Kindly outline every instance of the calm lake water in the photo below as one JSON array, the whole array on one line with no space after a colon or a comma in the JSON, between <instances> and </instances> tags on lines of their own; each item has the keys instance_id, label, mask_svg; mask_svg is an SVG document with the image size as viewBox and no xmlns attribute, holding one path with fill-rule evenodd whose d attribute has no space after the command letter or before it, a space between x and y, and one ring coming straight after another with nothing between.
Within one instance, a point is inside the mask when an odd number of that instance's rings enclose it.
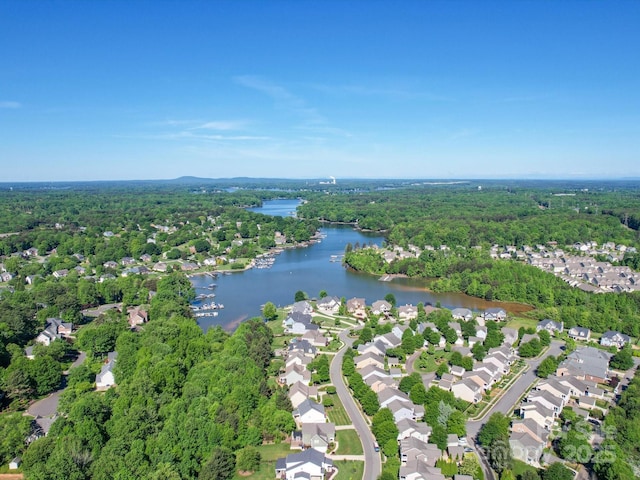
<instances>
[{"instance_id":1,"label":"calm lake water","mask_svg":"<svg viewBox=\"0 0 640 480\"><path fill-rule=\"evenodd\" d=\"M384 297L388 293L394 293L398 305L424 303L439 304L448 308L465 307L474 310L481 310L498 305L509 311L522 310L523 305L499 304L456 293L437 294L426 291L424 280L397 278L390 282L379 281L378 277L352 271L342 266L341 258L347 244L382 244L384 238L374 233L359 232L348 226L327 226L320 231L326 236L320 242L305 248L287 249L277 256L274 265L267 269L252 269L227 275L220 275L215 279L205 276L194 277L192 281L198 293L212 293L206 287L215 282L215 298L195 302L194 306L213 301L224 305L218 316L198 318L198 322L205 331L212 326L219 325L228 330L234 330L242 320L261 315L261 306L270 301L280 307L294 302L294 294L299 290L306 292L310 298L318 298L320 290L326 290L328 294L346 298L363 297L369 304ZM296 200L265 201L263 207L251 210L270 215L291 216L300 202Z\"/></svg>"}]
</instances>

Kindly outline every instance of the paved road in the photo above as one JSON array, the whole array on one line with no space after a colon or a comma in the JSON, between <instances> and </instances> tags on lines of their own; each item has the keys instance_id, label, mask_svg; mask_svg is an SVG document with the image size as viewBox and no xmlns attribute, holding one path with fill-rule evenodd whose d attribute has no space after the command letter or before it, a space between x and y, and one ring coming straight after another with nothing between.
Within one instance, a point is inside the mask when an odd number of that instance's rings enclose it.
<instances>
[{"instance_id":1,"label":"paved road","mask_svg":"<svg viewBox=\"0 0 640 480\"><path fill-rule=\"evenodd\" d=\"M381 472L381 461L380 454L374 450L374 439L367 423L363 415L356 404L345 384L341 371L342 362L346 349L351 347L353 340L348 337L349 330L345 330L338 335L340 339L345 345L332 360L330 367L330 377L338 395L360 438L364 449L364 467L363 480L371 480L377 478Z\"/></svg>"},{"instance_id":2,"label":"paved road","mask_svg":"<svg viewBox=\"0 0 640 480\"><path fill-rule=\"evenodd\" d=\"M548 350L543 356L533 359L526 360L529 369L521 375L485 415L482 419L468 422L467 427L468 436L475 438L481 427L485 423L485 419L489 418L492 413L500 412L508 416L512 413L516 404L521 396L536 380L536 369L545 357L551 355L556 356L561 353L563 342L553 340Z\"/></svg>"},{"instance_id":3,"label":"paved road","mask_svg":"<svg viewBox=\"0 0 640 480\"><path fill-rule=\"evenodd\" d=\"M35 417L37 416L44 417L51 417L56 414L60 395L66 387L58 390L46 397L34 403L28 408L27 413ZM83 363L87 356L85 352L79 352L78 358L72 363L71 368L79 366ZM66 385L66 377L63 381L62 386ZM69 373L66 371L65 375Z\"/></svg>"},{"instance_id":4,"label":"paved road","mask_svg":"<svg viewBox=\"0 0 640 480\"><path fill-rule=\"evenodd\" d=\"M62 389L52 393L47 397L40 400L34 403L28 408L27 413L32 416L49 417L53 416L56 413L59 401L59 397L63 390Z\"/></svg>"},{"instance_id":5,"label":"paved road","mask_svg":"<svg viewBox=\"0 0 640 480\"><path fill-rule=\"evenodd\" d=\"M406 360L406 365L405 363L407 375L410 375L414 370L414 364L415 362L420 356L423 351L423 349L418 349L418 350L409 356Z\"/></svg>"},{"instance_id":6,"label":"paved road","mask_svg":"<svg viewBox=\"0 0 640 480\"><path fill-rule=\"evenodd\" d=\"M537 368L544 358L549 355L558 356L562 350L563 342L554 340L545 354L540 357L534 359L526 360L528 368L511 386L484 416L479 420L467 422L467 434L469 443L477 452L484 472L486 480L492 480L496 478L493 472L490 468L486 457L481 447L477 446L475 440L480 429L484 424L486 419L496 412L500 412L508 416L510 416L523 393L535 382L537 378L535 373Z\"/></svg>"}]
</instances>

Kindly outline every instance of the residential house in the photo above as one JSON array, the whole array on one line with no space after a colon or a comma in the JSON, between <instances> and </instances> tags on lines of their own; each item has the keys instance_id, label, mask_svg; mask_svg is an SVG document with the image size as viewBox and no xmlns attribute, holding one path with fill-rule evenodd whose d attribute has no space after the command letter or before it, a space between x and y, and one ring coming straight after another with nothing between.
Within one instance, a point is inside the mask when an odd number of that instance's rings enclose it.
<instances>
[{"instance_id":1,"label":"residential house","mask_svg":"<svg viewBox=\"0 0 640 480\"><path fill-rule=\"evenodd\" d=\"M107 358L107 362L101 367L101 371L96 375L96 388L99 390L104 390L109 388L115 384L115 377L113 371L113 369L117 360L117 352L109 352Z\"/></svg>"},{"instance_id":2,"label":"residential house","mask_svg":"<svg viewBox=\"0 0 640 480\"><path fill-rule=\"evenodd\" d=\"M451 366L450 371L451 374L457 377L461 377L464 375L465 371L465 370L463 367L459 366Z\"/></svg>"},{"instance_id":3,"label":"residential house","mask_svg":"<svg viewBox=\"0 0 640 480\"><path fill-rule=\"evenodd\" d=\"M555 374L559 376L571 375L576 377L581 380L587 380L599 383L604 383L608 380L609 366L609 361L612 356L611 354L593 347L583 346L585 347L579 347L568 355L566 359L561 362Z\"/></svg>"},{"instance_id":4,"label":"residential house","mask_svg":"<svg viewBox=\"0 0 640 480\"><path fill-rule=\"evenodd\" d=\"M387 348L396 348L400 346L402 342L401 338L397 337L393 332L390 332L385 334L381 335L375 337L375 340L380 340L385 344Z\"/></svg>"},{"instance_id":5,"label":"residential house","mask_svg":"<svg viewBox=\"0 0 640 480\"><path fill-rule=\"evenodd\" d=\"M507 314L505 310L501 308L495 307L497 308L489 308L484 312L483 316L485 320L502 321L506 319Z\"/></svg>"},{"instance_id":6,"label":"residential house","mask_svg":"<svg viewBox=\"0 0 640 480\"><path fill-rule=\"evenodd\" d=\"M120 262L123 266L131 265L135 264L135 259L131 257L123 257Z\"/></svg>"},{"instance_id":7,"label":"residential house","mask_svg":"<svg viewBox=\"0 0 640 480\"><path fill-rule=\"evenodd\" d=\"M293 338L290 342L288 346L288 353L289 355L297 351L301 352L306 356L313 358L315 358L318 349L306 340Z\"/></svg>"},{"instance_id":8,"label":"residential house","mask_svg":"<svg viewBox=\"0 0 640 480\"><path fill-rule=\"evenodd\" d=\"M521 418L526 419L532 419L543 428L550 430L556 417L553 411L539 403L523 403L519 407Z\"/></svg>"},{"instance_id":9,"label":"residential house","mask_svg":"<svg viewBox=\"0 0 640 480\"><path fill-rule=\"evenodd\" d=\"M448 327L455 331L458 336L461 336L462 334L461 326L460 323L456 322L448 322Z\"/></svg>"},{"instance_id":10,"label":"residential house","mask_svg":"<svg viewBox=\"0 0 640 480\"><path fill-rule=\"evenodd\" d=\"M547 443L549 436L549 431L541 426L534 420L530 418L525 419L521 419L513 420L511 426L511 432L522 433L526 432L536 440L545 444Z\"/></svg>"},{"instance_id":11,"label":"residential house","mask_svg":"<svg viewBox=\"0 0 640 480\"><path fill-rule=\"evenodd\" d=\"M310 448L300 453L289 454L285 458L281 458L276 461L275 474L276 478L282 480L324 480L333 470L333 462L321 452L313 448Z\"/></svg>"},{"instance_id":12,"label":"residential house","mask_svg":"<svg viewBox=\"0 0 640 480\"><path fill-rule=\"evenodd\" d=\"M317 301L317 306L319 310L325 313L333 314L337 314L340 308L341 302L339 298L335 296L328 296Z\"/></svg>"},{"instance_id":13,"label":"residential house","mask_svg":"<svg viewBox=\"0 0 640 480\"><path fill-rule=\"evenodd\" d=\"M313 312L313 307L310 302L306 301L307 300L303 300L294 303L291 308L292 313L293 312L297 312L306 315L311 315Z\"/></svg>"},{"instance_id":14,"label":"residential house","mask_svg":"<svg viewBox=\"0 0 640 480\"><path fill-rule=\"evenodd\" d=\"M385 377L379 377L375 375L371 375L364 381L373 391L373 393L379 393L386 388L398 388L398 384L391 376Z\"/></svg>"},{"instance_id":15,"label":"residential house","mask_svg":"<svg viewBox=\"0 0 640 480\"><path fill-rule=\"evenodd\" d=\"M451 390L455 397L466 401L472 403L478 403L482 398L483 388L475 382L468 378L465 378L455 383L451 386Z\"/></svg>"},{"instance_id":16,"label":"residential house","mask_svg":"<svg viewBox=\"0 0 640 480\"><path fill-rule=\"evenodd\" d=\"M474 370L466 372L463 376L463 379L469 379L473 381L485 391L489 391L492 385L493 385L494 381L490 375L486 371L482 370Z\"/></svg>"},{"instance_id":17,"label":"residential house","mask_svg":"<svg viewBox=\"0 0 640 480\"><path fill-rule=\"evenodd\" d=\"M518 331L512 328L502 327L501 331L504 335L504 343L507 345L513 345L518 339Z\"/></svg>"},{"instance_id":18,"label":"residential house","mask_svg":"<svg viewBox=\"0 0 640 480\"><path fill-rule=\"evenodd\" d=\"M590 340L591 331L587 328L574 326L569 329L567 333L569 337L575 340L586 341Z\"/></svg>"},{"instance_id":19,"label":"residential house","mask_svg":"<svg viewBox=\"0 0 640 480\"><path fill-rule=\"evenodd\" d=\"M152 268L154 271L161 272L166 272L168 268L168 266L166 263L162 262L158 262L154 264Z\"/></svg>"},{"instance_id":20,"label":"residential house","mask_svg":"<svg viewBox=\"0 0 640 480\"><path fill-rule=\"evenodd\" d=\"M374 353L369 352L362 355L357 356L353 359L357 370L359 370L370 365L376 366L380 369L384 369L384 357Z\"/></svg>"},{"instance_id":21,"label":"residential house","mask_svg":"<svg viewBox=\"0 0 640 480\"><path fill-rule=\"evenodd\" d=\"M52 273L53 276L57 279L63 278L67 276L69 272L68 269L60 269L62 270L57 270Z\"/></svg>"},{"instance_id":22,"label":"residential house","mask_svg":"<svg viewBox=\"0 0 640 480\"><path fill-rule=\"evenodd\" d=\"M398 307L398 318L406 320L411 320L417 318L418 314L417 307L409 304Z\"/></svg>"},{"instance_id":23,"label":"residential house","mask_svg":"<svg viewBox=\"0 0 640 480\"><path fill-rule=\"evenodd\" d=\"M408 395L401 391L396 389L386 389L378 394L378 400L381 408L385 408L390 403L395 400L411 403Z\"/></svg>"},{"instance_id":24,"label":"residential house","mask_svg":"<svg viewBox=\"0 0 640 480\"><path fill-rule=\"evenodd\" d=\"M131 328L134 328L145 323L149 321L148 312L144 310L139 307L136 307L129 310L128 321Z\"/></svg>"},{"instance_id":25,"label":"residential house","mask_svg":"<svg viewBox=\"0 0 640 480\"><path fill-rule=\"evenodd\" d=\"M145 253L140 256L140 260L146 263L152 261L152 256L148 254Z\"/></svg>"},{"instance_id":26,"label":"residential house","mask_svg":"<svg viewBox=\"0 0 640 480\"><path fill-rule=\"evenodd\" d=\"M302 402L308 399L318 399L318 388L314 386L309 386L302 382L299 381L292 384L289 389L288 396L291 402L294 409L299 407Z\"/></svg>"},{"instance_id":27,"label":"residential house","mask_svg":"<svg viewBox=\"0 0 640 480\"><path fill-rule=\"evenodd\" d=\"M184 272L194 271L198 269L199 267L196 263L190 262L182 262L180 266L181 270Z\"/></svg>"},{"instance_id":28,"label":"residential house","mask_svg":"<svg viewBox=\"0 0 640 480\"><path fill-rule=\"evenodd\" d=\"M561 333L563 330L563 322L557 322L553 320L549 319L544 319L539 322L536 328L536 331L546 330L553 335L557 332L557 333Z\"/></svg>"},{"instance_id":29,"label":"residential house","mask_svg":"<svg viewBox=\"0 0 640 480\"><path fill-rule=\"evenodd\" d=\"M56 318L47 318L45 328L36 338L35 342L48 346L55 340L70 336L73 328L73 324L64 322L60 319Z\"/></svg>"},{"instance_id":30,"label":"residential house","mask_svg":"<svg viewBox=\"0 0 640 480\"><path fill-rule=\"evenodd\" d=\"M564 384L560 382L558 377L551 377L542 380L536 385L535 389L541 391L546 391L559 398L566 404L569 400L571 396L571 388Z\"/></svg>"},{"instance_id":31,"label":"residential house","mask_svg":"<svg viewBox=\"0 0 640 480\"><path fill-rule=\"evenodd\" d=\"M319 347L326 347L329 343L329 339L319 332L319 330L309 329L302 335L302 339L307 341L314 346Z\"/></svg>"},{"instance_id":32,"label":"residential house","mask_svg":"<svg viewBox=\"0 0 640 480\"><path fill-rule=\"evenodd\" d=\"M427 443L433 429L424 422L417 422L414 420L406 418L401 420L396 424L399 432L397 440L400 441L406 438L413 437L423 442Z\"/></svg>"},{"instance_id":33,"label":"residential house","mask_svg":"<svg viewBox=\"0 0 640 480\"><path fill-rule=\"evenodd\" d=\"M407 325L394 325L391 332L392 333L401 341L404 333L407 330L411 330L409 326Z\"/></svg>"},{"instance_id":34,"label":"residential house","mask_svg":"<svg viewBox=\"0 0 640 480\"><path fill-rule=\"evenodd\" d=\"M386 377L370 376L364 382L377 394L383 390L387 388L397 388L397 382L390 376Z\"/></svg>"},{"instance_id":35,"label":"residential house","mask_svg":"<svg viewBox=\"0 0 640 480\"><path fill-rule=\"evenodd\" d=\"M388 315L392 308L392 304L385 300L377 300L372 303L371 310L372 314L377 315Z\"/></svg>"},{"instance_id":36,"label":"residential house","mask_svg":"<svg viewBox=\"0 0 640 480\"><path fill-rule=\"evenodd\" d=\"M365 380L371 376L375 376L381 378L389 377L388 373L382 369L374 365L368 365L358 371L360 374L363 380Z\"/></svg>"},{"instance_id":37,"label":"residential house","mask_svg":"<svg viewBox=\"0 0 640 480\"><path fill-rule=\"evenodd\" d=\"M442 389L447 391L451 391L452 386L455 381L456 383L456 378L452 375L448 373L444 373L446 374L443 374L438 384L438 387Z\"/></svg>"},{"instance_id":38,"label":"residential house","mask_svg":"<svg viewBox=\"0 0 640 480\"><path fill-rule=\"evenodd\" d=\"M286 357L285 364L285 368L291 365L295 364L305 366L309 365L313 360L313 358L304 354L304 352L300 351L294 351Z\"/></svg>"},{"instance_id":39,"label":"residential house","mask_svg":"<svg viewBox=\"0 0 640 480\"><path fill-rule=\"evenodd\" d=\"M454 319L463 320L467 321L473 319L473 314L471 310L466 308L456 308L451 311L451 312Z\"/></svg>"},{"instance_id":40,"label":"residential house","mask_svg":"<svg viewBox=\"0 0 640 480\"><path fill-rule=\"evenodd\" d=\"M356 297L349 299L346 303L347 311L351 314L357 317L362 318L366 317L366 303L364 298L357 298Z\"/></svg>"},{"instance_id":41,"label":"residential house","mask_svg":"<svg viewBox=\"0 0 640 480\"><path fill-rule=\"evenodd\" d=\"M335 424L331 423L303 423L301 428L302 434L302 444L304 449L312 448L326 454L329 444L335 442Z\"/></svg>"},{"instance_id":42,"label":"residential house","mask_svg":"<svg viewBox=\"0 0 640 480\"><path fill-rule=\"evenodd\" d=\"M600 344L604 346L614 346L619 349L631 341L629 336L616 331L607 331L601 336L600 340Z\"/></svg>"},{"instance_id":43,"label":"residential house","mask_svg":"<svg viewBox=\"0 0 640 480\"><path fill-rule=\"evenodd\" d=\"M385 356L387 349L386 344L381 340L377 340L374 342L370 342L366 344L362 344L358 346L357 350L359 354L364 354L368 352L376 353L381 356Z\"/></svg>"},{"instance_id":44,"label":"residential house","mask_svg":"<svg viewBox=\"0 0 640 480\"><path fill-rule=\"evenodd\" d=\"M296 364L293 364L285 368L285 372L280 376L280 382L289 386L294 384L297 382L301 382L307 384L311 381L311 372L304 366Z\"/></svg>"},{"instance_id":45,"label":"residential house","mask_svg":"<svg viewBox=\"0 0 640 480\"><path fill-rule=\"evenodd\" d=\"M488 332L488 330L486 326L477 326L475 336L482 340L483 341L485 340ZM516 339L517 337L517 332L516 334Z\"/></svg>"},{"instance_id":46,"label":"residential house","mask_svg":"<svg viewBox=\"0 0 640 480\"><path fill-rule=\"evenodd\" d=\"M291 334L302 335L311 330L318 330L318 325L312 323L312 316L298 311L292 311L283 321L283 325L285 332Z\"/></svg>"},{"instance_id":47,"label":"residential house","mask_svg":"<svg viewBox=\"0 0 640 480\"><path fill-rule=\"evenodd\" d=\"M527 432L512 432L509 439L509 443L511 448L513 458L537 467L545 445L533 437Z\"/></svg>"},{"instance_id":48,"label":"residential house","mask_svg":"<svg viewBox=\"0 0 640 480\"><path fill-rule=\"evenodd\" d=\"M108 261L103 263L103 267L105 268L114 269L118 268L118 263L114 261Z\"/></svg>"},{"instance_id":49,"label":"residential house","mask_svg":"<svg viewBox=\"0 0 640 480\"><path fill-rule=\"evenodd\" d=\"M424 416L424 406L420 405L415 405L410 401L393 400L386 405L386 406L391 412L396 423L403 419L407 419L418 420ZM387 390L383 390L383 392Z\"/></svg>"},{"instance_id":50,"label":"residential house","mask_svg":"<svg viewBox=\"0 0 640 480\"><path fill-rule=\"evenodd\" d=\"M323 405L315 402L309 399L302 402L293 412L293 417L297 420L299 424L303 425L307 423L325 423L327 419Z\"/></svg>"},{"instance_id":51,"label":"residential house","mask_svg":"<svg viewBox=\"0 0 640 480\"><path fill-rule=\"evenodd\" d=\"M561 397L557 397L553 394L548 391L544 390L533 390L529 392L527 398L527 402L534 402L538 403L542 405L546 408L552 411L555 417L559 416L565 404L565 402Z\"/></svg>"},{"instance_id":52,"label":"residential house","mask_svg":"<svg viewBox=\"0 0 640 480\"><path fill-rule=\"evenodd\" d=\"M9 464L9 470L15 470L19 469L21 464L22 464L22 461L20 457L14 457Z\"/></svg>"}]
</instances>

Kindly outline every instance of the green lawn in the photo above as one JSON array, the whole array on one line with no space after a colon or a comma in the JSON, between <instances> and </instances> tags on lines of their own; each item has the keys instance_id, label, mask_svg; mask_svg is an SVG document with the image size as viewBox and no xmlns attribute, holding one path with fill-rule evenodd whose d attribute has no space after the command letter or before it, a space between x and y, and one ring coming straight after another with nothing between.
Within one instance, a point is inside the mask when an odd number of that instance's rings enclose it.
<instances>
[{"instance_id":1,"label":"green lawn","mask_svg":"<svg viewBox=\"0 0 640 480\"><path fill-rule=\"evenodd\" d=\"M273 480L275 477L275 468L276 460L291 453L297 453L294 451L290 450L290 445L286 443L281 443L279 444L262 445L257 448L261 455L261 460L260 469L252 474L247 476L242 476L237 473L237 471L232 480L240 480L244 479L257 480Z\"/></svg>"},{"instance_id":2,"label":"green lawn","mask_svg":"<svg viewBox=\"0 0 640 480\"><path fill-rule=\"evenodd\" d=\"M416 369L421 372L426 373L435 372L440 364L448 361L451 356L451 352L445 352L442 350L437 350L434 354L430 354L425 350L416 361L414 365Z\"/></svg>"},{"instance_id":3,"label":"green lawn","mask_svg":"<svg viewBox=\"0 0 640 480\"><path fill-rule=\"evenodd\" d=\"M331 395L334 402L334 407L327 407L327 413L330 421L337 425L351 425L351 421L346 412L338 396L336 395Z\"/></svg>"},{"instance_id":4,"label":"green lawn","mask_svg":"<svg viewBox=\"0 0 640 480\"><path fill-rule=\"evenodd\" d=\"M506 325L508 328L512 328L517 330L521 327L527 328L531 328L535 329L538 323L538 320L521 317L515 317L517 318L512 318L508 321Z\"/></svg>"},{"instance_id":5,"label":"green lawn","mask_svg":"<svg viewBox=\"0 0 640 480\"><path fill-rule=\"evenodd\" d=\"M360 461L335 461L334 464L338 470L338 474L335 478L335 480L362 480L364 471L364 462Z\"/></svg>"},{"instance_id":6,"label":"green lawn","mask_svg":"<svg viewBox=\"0 0 640 480\"><path fill-rule=\"evenodd\" d=\"M523 462L518 460L514 460L513 463L513 472L517 478L518 477L520 476L526 471L531 471L535 473L537 473L538 472L536 468Z\"/></svg>"},{"instance_id":7,"label":"green lawn","mask_svg":"<svg viewBox=\"0 0 640 480\"><path fill-rule=\"evenodd\" d=\"M363 449L360 439L355 430L341 430L336 432L336 438L338 445L338 449L336 454L347 455L363 455Z\"/></svg>"}]
</instances>

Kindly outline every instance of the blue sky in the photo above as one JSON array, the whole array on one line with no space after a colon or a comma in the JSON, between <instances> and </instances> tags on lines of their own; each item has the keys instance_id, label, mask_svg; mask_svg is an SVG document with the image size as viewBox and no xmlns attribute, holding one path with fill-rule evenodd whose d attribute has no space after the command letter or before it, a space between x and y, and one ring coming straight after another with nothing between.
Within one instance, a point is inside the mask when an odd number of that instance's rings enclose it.
<instances>
[{"instance_id":1,"label":"blue sky","mask_svg":"<svg viewBox=\"0 0 640 480\"><path fill-rule=\"evenodd\" d=\"M206 177L242 176L291 178L350 177L380 178L623 177L640 175L640 2L555 1L551 2L501 1L250 1L0 1L0 181L33 181L172 178L187 175Z\"/></svg>"}]
</instances>

